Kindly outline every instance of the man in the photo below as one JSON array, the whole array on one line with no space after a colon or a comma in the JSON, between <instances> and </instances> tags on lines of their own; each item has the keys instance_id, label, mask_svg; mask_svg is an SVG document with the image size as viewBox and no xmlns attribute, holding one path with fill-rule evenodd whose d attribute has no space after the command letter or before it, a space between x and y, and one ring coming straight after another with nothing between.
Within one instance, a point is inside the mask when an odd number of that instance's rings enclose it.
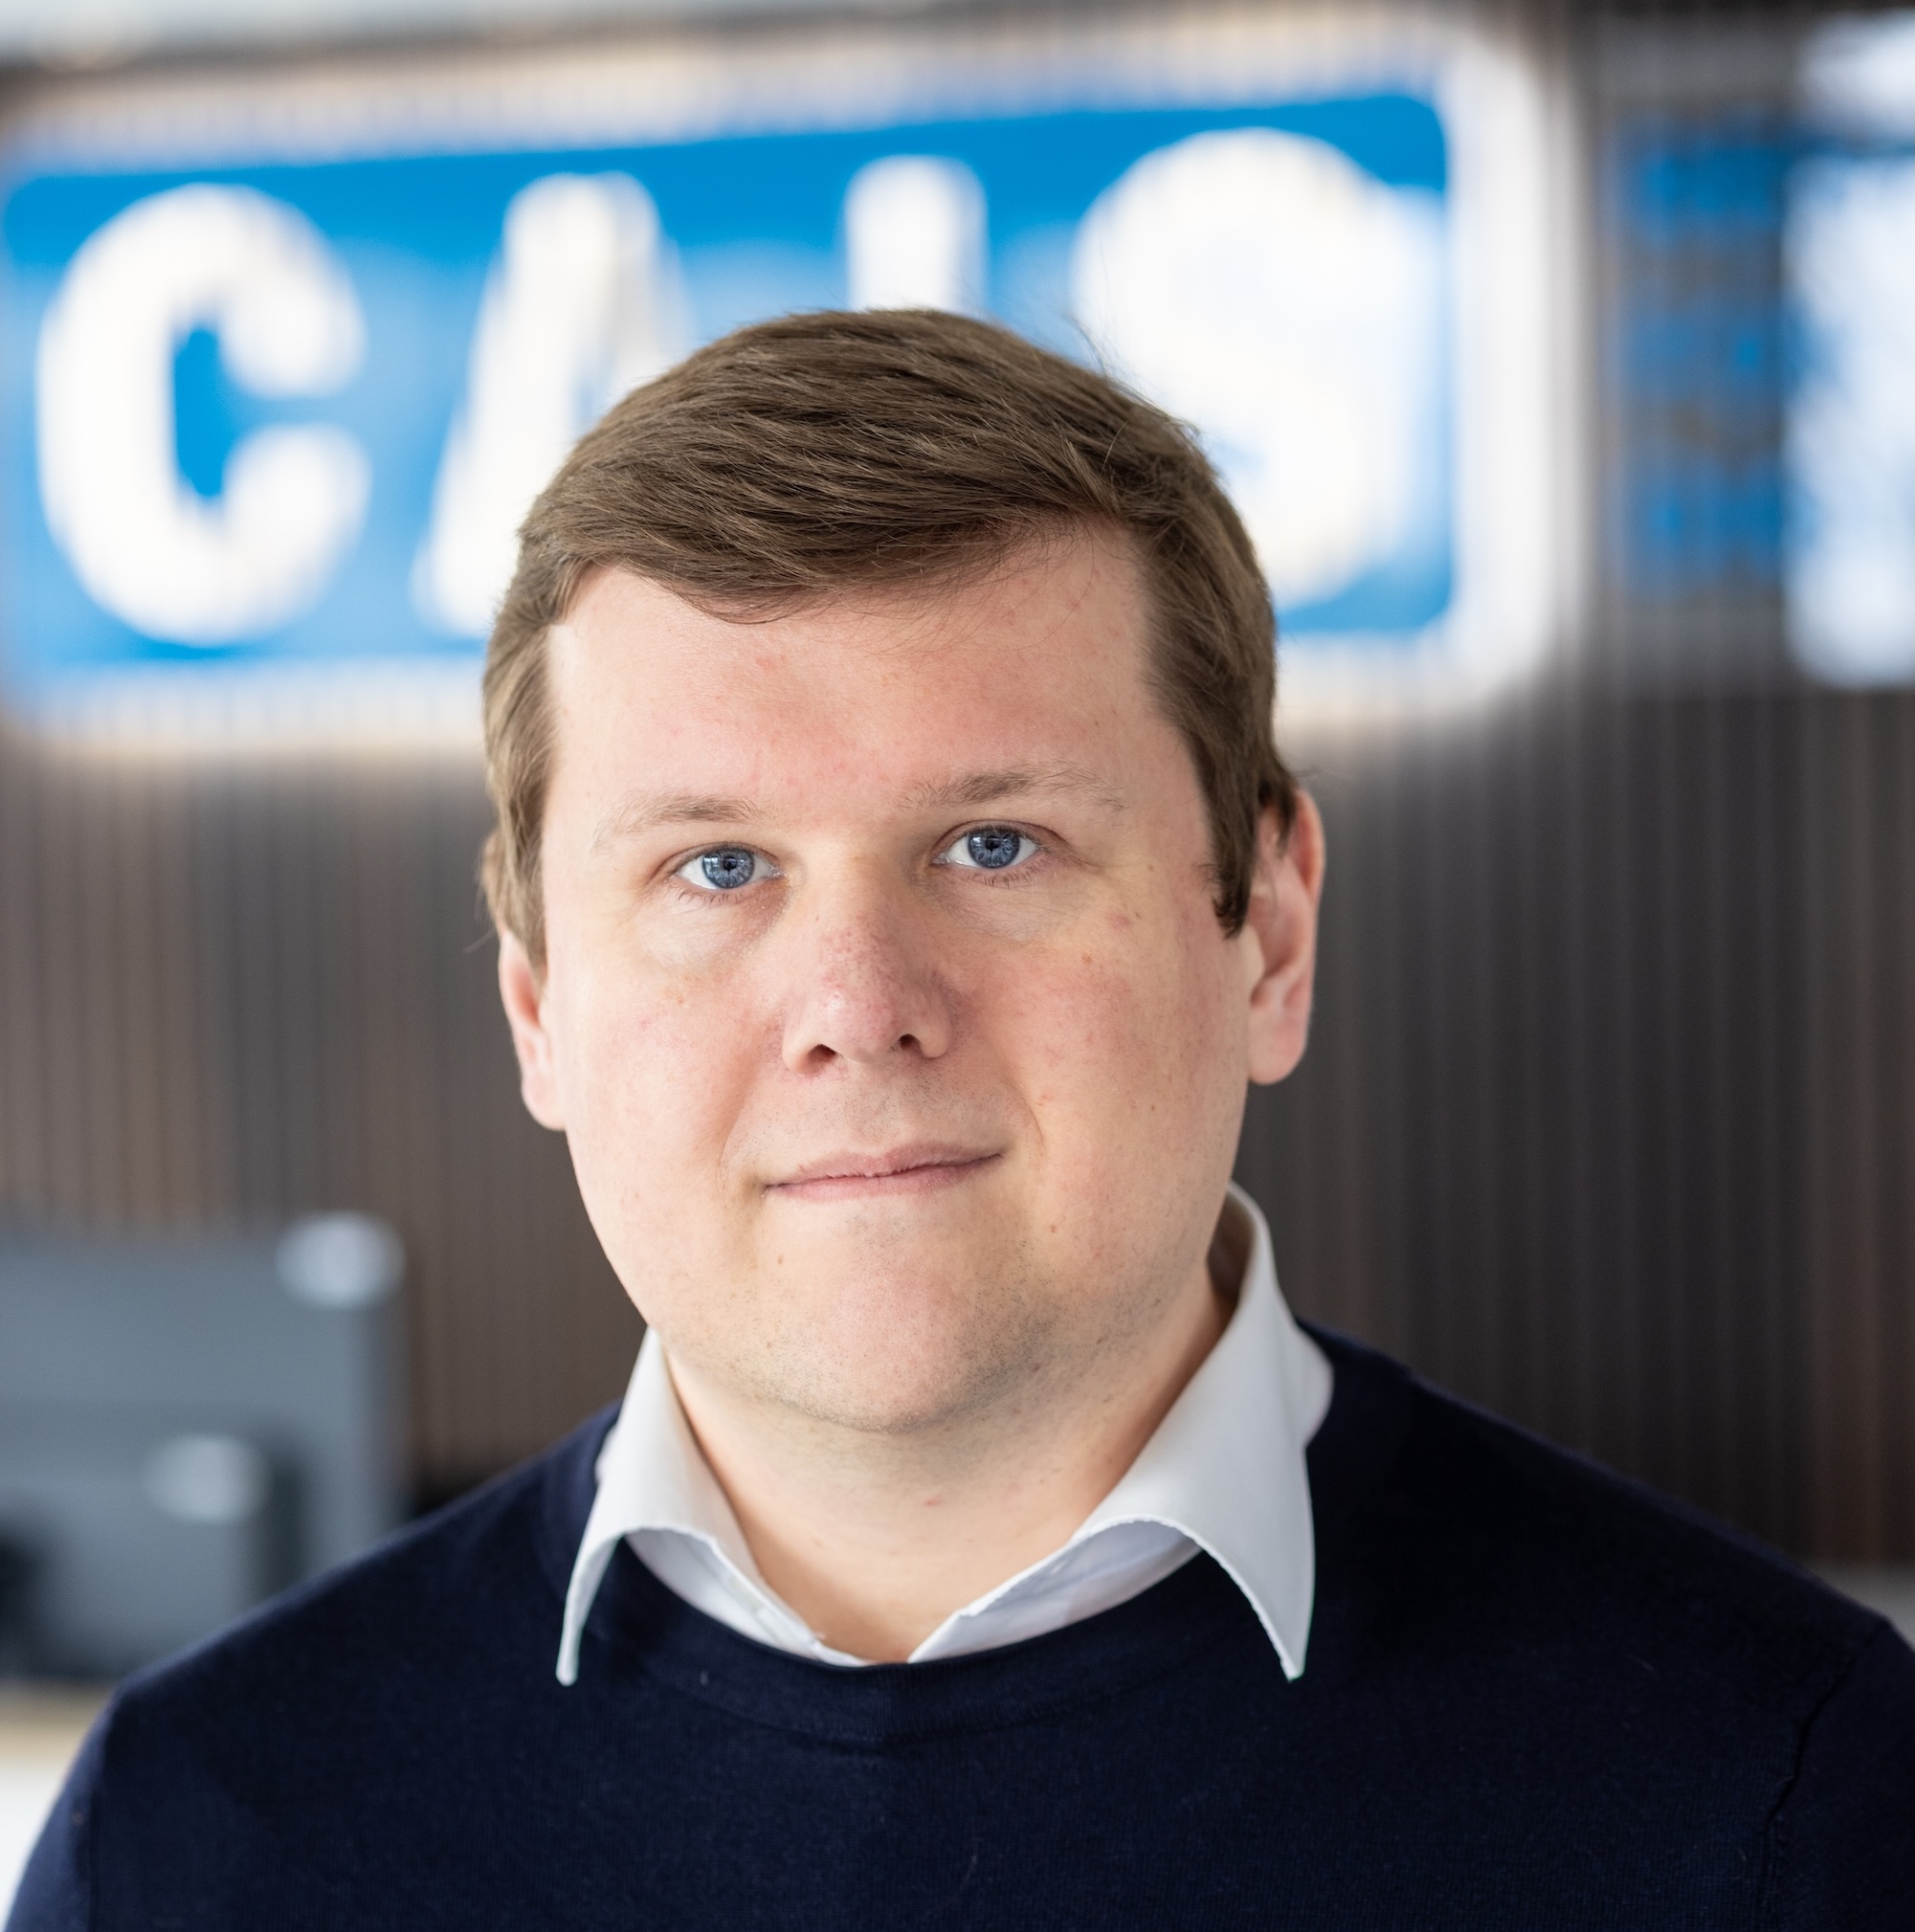
<instances>
[{"instance_id":1,"label":"man","mask_svg":"<svg viewBox=\"0 0 1915 1932\"><path fill-rule=\"evenodd\" d=\"M1227 1187L1247 1080L1281 1079L1306 1039L1324 837L1272 741L1273 624L1250 544L1184 433L1103 379L976 322L918 313L799 318L734 335L625 401L582 443L533 511L487 664L486 742L499 825L485 857L504 1002L532 1114L568 1137L593 1226L650 1329L625 1403L535 1463L122 1692L90 1741L24 1884L18 1928L381 1926L1890 1926L1915 1917L1915 1660L1884 1625L1750 1545L1430 1390L1374 1354L1290 1321L1257 1209Z\"/></svg>"}]
</instances>

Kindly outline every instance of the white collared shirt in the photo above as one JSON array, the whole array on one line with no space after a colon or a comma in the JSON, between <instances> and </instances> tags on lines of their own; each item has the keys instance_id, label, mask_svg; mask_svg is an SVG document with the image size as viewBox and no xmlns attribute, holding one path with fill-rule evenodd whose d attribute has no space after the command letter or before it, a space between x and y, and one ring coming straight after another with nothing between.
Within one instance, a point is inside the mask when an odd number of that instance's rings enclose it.
<instances>
[{"instance_id":1,"label":"white collared shirt","mask_svg":"<svg viewBox=\"0 0 1915 1932\"><path fill-rule=\"evenodd\" d=\"M1329 1406L1332 1379L1327 1360L1292 1319L1278 1288L1268 1228L1255 1203L1233 1185L1227 1208L1247 1216L1253 1239L1234 1312L1219 1339L1115 1488L1059 1549L953 1612L911 1654L910 1663L969 1654L1052 1632L1127 1601L1205 1550L1243 1591L1292 1679L1303 1671L1314 1596L1314 1535L1304 1451ZM868 1661L832 1648L770 1589L757 1569L737 1520L682 1411L659 1340L647 1332L622 1408L598 1457L596 1495L574 1564L567 1598L557 1673L563 1684L576 1681L581 1635L603 1575L620 1540L679 1597L740 1633L789 1653L845 1667Z\"/></svg>"}]
</instances>

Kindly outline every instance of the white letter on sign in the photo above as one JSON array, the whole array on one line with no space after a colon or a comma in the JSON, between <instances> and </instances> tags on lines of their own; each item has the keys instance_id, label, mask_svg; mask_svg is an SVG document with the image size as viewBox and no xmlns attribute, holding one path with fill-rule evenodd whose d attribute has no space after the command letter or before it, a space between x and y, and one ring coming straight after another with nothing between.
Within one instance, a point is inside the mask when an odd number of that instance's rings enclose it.
<instances>
[{"instance_id":1,"label":"white letter on sign","mask_svg":"<svg viewBox=\"0 0 1915 1932\"><path fill-rule=\"evenodd\" d=\"M427 622L455 635L484 635L514 570L519 523L577 438L618 395L659 373L683 350L685 334L676 270L649 194L629 175L553 175L532 182L516 195L506 211L501 251L488 282L471 352L465 402L449 439L435 486L432 523L413 568L414 604Z\"/></svg>"},{"instance_id":2,"label":"white letter on sign","mask_svg":"<svg viewBox=\"0 0 1915 1932\"><path fill-rule=\"evenodd\" d=\"M262 397L312 396L338 389L359 366L365 336L352 286L321 235L296 209L247 189L194 184L139 201L94 233L77 254L43 322L37 360L38 458L48 525L90 596L138 632L164 641L208 646L259 636L285 624L315 603L362 524L369 477L362 448L336 427L274 425L241 437L227 459L220 496L203 499L178 472L173 363L183 341L200 327L216 334L224 367L238 385Z\"/></svg>"},{"instance_id":3,"label":"white letter on sign","mask_svg":"<svg viewBox=\"0 0 1915 1932\"><path fill-rule=\"evenodd\" d=\"M981 312L986 283L986 216L983 191L972 170L954 161L900 154L869 164L855 176L844 198L844 219L849 305L857 309L931 307L965 313Z\"/></svg>"},{"instance_id":4,"label":"white letter on sign","mask_svg":"<svg viewBox=\"0 0 1915 1932\"><path fill-rule=\"evenodd\" d=\"M1076 315L1097 346L1151 398L1197 426L1241 513L1280 606L1302 604L1341 590L1397 545L1440 371L1445 330L1441 215L1431 194L1391 189L1324 142L1255 127L1196 135L1143 157L1091 207L1080 227L1073 263Z\"/></svg>"}]
</instances>

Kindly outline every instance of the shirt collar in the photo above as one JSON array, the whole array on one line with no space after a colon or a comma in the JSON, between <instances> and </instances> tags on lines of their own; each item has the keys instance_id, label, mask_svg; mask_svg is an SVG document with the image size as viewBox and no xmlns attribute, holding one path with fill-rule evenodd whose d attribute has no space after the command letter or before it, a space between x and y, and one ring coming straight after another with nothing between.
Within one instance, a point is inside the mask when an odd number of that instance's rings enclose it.
<instances>
[{"instance_id":1,"label":"shirt collar","mask_svg":"<svg viewBox=\"0 0 1915 1932\"><path fill-rule=\"evenodd\" d=\"M1305 1451L1329 1407L1333 1374L1324 1353L1299 1329L1279 1289L1268 1226L1254 1201L1233 1184L1229 1200L1249 1220L1252 1240L1236 1305L1227 1328L1119 1483L1071 1541L1078 1543L1109 1524L1151 1521L1177 1528L1217 1562L1249 1601L1292 1679L1303 1672L1314 1598L1314 1528Z\"/></svg>"},{"instance_id":2,"label":"shirt collar","mask_svg":"<svg viewBox=\"0 0 1915 1932\"><path fill-rule=\"evenodd\" d=\"M1255 1203L1233 1184L1224 1213L1250 1235L1236 1304L1224 1332L1116 1487L1059 1550L955 1612L913 1655L960 1654L965 1631L1086 1569L1125 1524L1153 1524L1179 1533L1216 1561L1249 1602L1291 1678L1303 1671L1314 1596L1314 1533L1304 1452L1330 1403L1331 1370L1321 1351L1297 1326L1278 1288L1268 1227ZM791 1617L762 1581L731 1507L696 1441L675 1392L662 1344L648 1331L619 1415L599 1455L597 1490L568 1586L557 1673L562 1683L575 1682L582 1633L600 1584L619 1542L641 1531L676 1533L702 1546L716 1571L733 1580L741 1592Z\"/></svg>"}]
</instances>

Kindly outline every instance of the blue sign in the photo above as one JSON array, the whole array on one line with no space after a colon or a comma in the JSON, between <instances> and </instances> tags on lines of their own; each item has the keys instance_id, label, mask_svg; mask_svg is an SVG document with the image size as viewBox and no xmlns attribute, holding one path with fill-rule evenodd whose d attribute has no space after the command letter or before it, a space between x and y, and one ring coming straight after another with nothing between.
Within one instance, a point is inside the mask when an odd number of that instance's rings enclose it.
<instances>
[{"instance_id":1,"label":"blue sign","mask_svg":"<svg viewBox=\"0 0 1915 1932\"><path fill-rule=\"evenodd\" d=\"M6 186L0 406L7 568L0 583L6 692L27 715L82 719L121 693L207 692L278 671L294 691L349 670L368 692L398 676L443 673L468 691L524 509L572 440L614 396L741 322L795 309L926 304L988 314L1064 353L1102 360L1200 429L1257 540L1289 641L1362 662L1424 652L1455 612L1459 567L1455 196L1445 119L1430 91L1373 89L1334 97L918 122L857 131L779 132L583 151L441 154L142 172L15 167Z\"/></svg>"},{"instance_id":2,"label":"blue sign","mask_svg":"<svg viewBox=\"0 0 1915 1932\"><path fill-rule=\"evenodd\" d=\"M1742 106L1636 109L1613 135L1606 207L1615 299L1609 352L1614 450L1607 483L1611 579L1631 607L1623 629L1638 676L1681 679L1720 670L1719 653L1734 653L1740 676L1782 668L1784 643L1794 669L1821 682L1864 689L1915 683L1915 13L1840 18L1805 37L1792 112L1754 118Z\"/></svg>"}]
</instances>

